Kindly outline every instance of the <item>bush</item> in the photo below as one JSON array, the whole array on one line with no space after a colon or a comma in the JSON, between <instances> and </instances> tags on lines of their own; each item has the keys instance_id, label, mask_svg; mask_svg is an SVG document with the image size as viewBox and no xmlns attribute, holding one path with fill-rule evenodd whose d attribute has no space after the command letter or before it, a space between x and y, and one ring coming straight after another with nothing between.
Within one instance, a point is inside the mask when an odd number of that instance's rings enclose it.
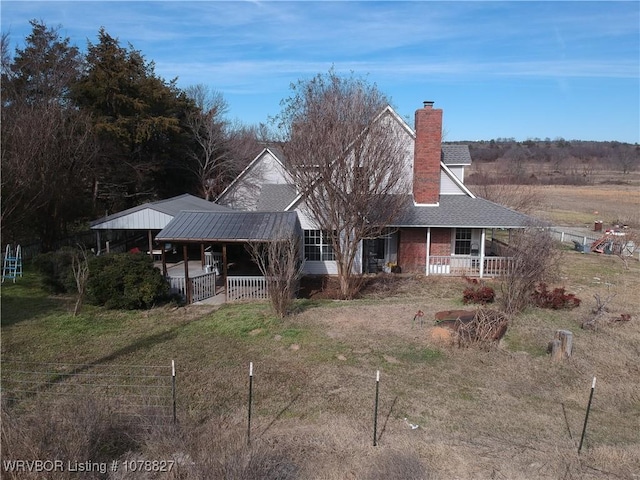
<instances>
[{"instance_id":1,"label":"bush","mask_svg":"<svg viewBox=\"0 0 640 480\"><path fill-rule=\"evenodd\" d=\"M520 231L512 231L508 252L510 259L510 266L509 271L503 274L501 284L501 293L500 302L503 311L510 315L514 315L525 309L532 301L531 295L539 283L545 281L552 281L557 277L560 265L561 251L557 248L557 244L548 230L539 228L530 227Z\"/></svg>"},{"instance_id":2,"label":"bush","mask_svg":"<svg viewBox=\"0 0 640 480\"><path fill-rule=\"evenodd\" d=\"M469 304L469 303L486 305L488 303L493 303L495 299L495 292L493 288L482 284L476 279L467 279L467 283L472 284L463 291L463 304Z\"/></svg>"},{"instance_id":3,"label":"bush","mask_svg":"<svg viewBox=\"0 0 640 480\"><path fill-rule=\"evenodd\" d=\"M135 254L126 253L94 257L90 263L90 274L87 288L88 302L114 309L139 309L148 308L167 299L169 292L169 287L159 270L154 267L152 259L147 255L140 253Z\"/></svg>"},{"instance_id":4,"label":"bush","mask_svg":"<svg viewBox=\"0 0 640 480\"><path fill-rule=\"evenodd\" d=\"M582 301L574 295L576 294L566 293L565 288L556 288L552 291L548 290L546 283L540 283L531 295L532 303L538 307L558 310L559 309L570 309L578 307Z\"/></svg>"},{"instance_id":5,"label":"bush","mask_svg":"<svg viewBox=\"0 0 640 480\"><path fill-rule=\"evenodd\" d=\"M54 294L60 294L76 292L76 283L72 268L72 260L75 250L70 247L66 247L57 251L38 255L34 260L33 265L37 272L41 274L42 278L42 285L45 290Z\"/></svg>"}]
</instances>

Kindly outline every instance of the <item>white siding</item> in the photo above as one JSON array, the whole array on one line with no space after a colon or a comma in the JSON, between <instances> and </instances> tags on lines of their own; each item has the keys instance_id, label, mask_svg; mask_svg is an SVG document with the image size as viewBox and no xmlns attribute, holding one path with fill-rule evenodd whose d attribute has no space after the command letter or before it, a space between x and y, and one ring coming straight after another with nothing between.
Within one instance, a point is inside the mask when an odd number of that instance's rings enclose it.
<instances>
[{"instance_id":1,"label":"white siding","mask_svg":"<svg viewBox=\"0 0 640 480\"><path fill-rule=\"evenodd\" d=\"M252 165L248 167L241 177L226 193L217 200L218 203L223 204L235 209L244 210L255 210L261 191L262 185L267 184L284 184L289 183L286 175L279 161L272 155L270 151L265 151L260 157L256 159Z\"/></svg>"},{"instance_id":2,"label":"white siding","mask_svg":"<svg viewBox=\"0 0 640 480\"><path fill-rule=\"evenodd\" d=\"M441 194L448 195L464 195L466 194L455 182L449 175L445 170L441 169L441 180L440 182Z\"/></svg>"},{"instance_id":3,"label":"white siding","mask_svg":"<svg viewBox=\"0 0 640 480\"><path fill-rule=\"evenodd\" d=\"M335 261L328 261L324 262L320 261L305 261L303 272L306 274L315 275L337 275L337 265Z\"/></svg>"},{"instance_id":4,"label":"white siding","mask_svg":"<svg viewBox=\"0 0 640 480\"><path fill-rule=\"evenodd\" d=\"M464 166L448 166L450 170L460 181L464 183Z\"/></svg>"}]
</instances>

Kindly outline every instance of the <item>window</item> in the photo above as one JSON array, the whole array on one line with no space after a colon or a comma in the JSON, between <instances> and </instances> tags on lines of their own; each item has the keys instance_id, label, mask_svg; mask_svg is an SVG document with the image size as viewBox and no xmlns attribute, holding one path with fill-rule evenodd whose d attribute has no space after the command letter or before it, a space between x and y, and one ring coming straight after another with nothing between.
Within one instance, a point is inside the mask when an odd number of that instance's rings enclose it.
<instances>
[{"instance_id":1,"label":"window","mask_svg":"<svg viewBox=\"0 0 640 480\"><path fill-rule=\"evenodd\" d=\"M307 261L329 261L336 260L331 242L331 237L327 231L317 230L304 230L304 256Z\"/></svg>"},{"instance_id":2,"label":"window","mask_svg":"<svg viewBox=\"0 0 640 480\"><path fill-rule=\"evenodd\" d=\"M472 230L469 228L457 228L455 232L455 239L454 254L459 255L469 255L471 252L471 246Z\"/></svg>"}]
</instances>

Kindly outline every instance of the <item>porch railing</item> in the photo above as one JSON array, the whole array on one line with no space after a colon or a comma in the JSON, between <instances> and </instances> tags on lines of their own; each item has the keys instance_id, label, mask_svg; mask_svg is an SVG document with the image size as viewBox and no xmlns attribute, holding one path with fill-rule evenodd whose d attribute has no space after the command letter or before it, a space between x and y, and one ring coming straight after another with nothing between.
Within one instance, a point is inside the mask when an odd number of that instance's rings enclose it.
<instances>
[{"instance_id":1,"label":"porch railing","mask_svg":"<svg viewBox=\"0 0 640 480\"><path fill-rule=\"evenodd\" d=\"M480 257L475 256L471 257L441 256L429 256L429 275L436 275L465 276L475 277L480 275ZM483 276L498 276L508 272L512 260L508 257L489 256L483 258Z\"/></svg>"},{"instance_id":2,"label":"porch railing","mask_svg":"<svg viewBox=\"0 0 640 480\"><path fill-rule=\"evenodd\" d=\"M215 296L216 275L213 271L212 273L206 273L188 278L191 286L192 303L207 299ZM180 295L185 301L187 297L185 277L167 277L170 287L170 293Z\"/></svg>"},{"instance_id":3,"label":"porch railing","mask_svg":"<svg viewBox=\"0 0 640 480\"><path fill-rule=\"evenodd\" d=\"M268 286L268 280L263 276L227 276L227 302L242 301L265 300L269 299Z\"/></svg>"}]
</instances>

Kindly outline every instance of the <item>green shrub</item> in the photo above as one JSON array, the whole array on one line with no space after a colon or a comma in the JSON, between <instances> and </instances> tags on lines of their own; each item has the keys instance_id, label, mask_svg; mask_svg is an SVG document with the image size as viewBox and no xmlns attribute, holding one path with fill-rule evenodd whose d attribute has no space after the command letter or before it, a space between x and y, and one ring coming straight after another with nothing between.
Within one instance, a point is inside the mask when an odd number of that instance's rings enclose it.
<instances>
[{"instance_id":1,"label":"green shrub","mask_svg":"<svg viewBox=\"0 0 640 480\"><path fill-rule=\"evenodd\" d=\"M151 257L141 253L134 254L125 253L121 254L106 255L93 258L90 263L90 274L87 288L88 302L114 309L145 309L168 299L169 288L160 271L154 267Z\"/></svg>"},{"instance_id":2,"label":"green shrub","mask_svg":"<svg viewBox=\"0 0 640 480\"><path fill-rule=\"evenodd\" d=\"M76 292L76 284L72 268L72 260L74 253L74 249L70 247L66 247L57 251L40 254L34 259L33 264L37 272L41 274L43 289L54 294L60 294Z\"/></svg>"}]
</instances>

